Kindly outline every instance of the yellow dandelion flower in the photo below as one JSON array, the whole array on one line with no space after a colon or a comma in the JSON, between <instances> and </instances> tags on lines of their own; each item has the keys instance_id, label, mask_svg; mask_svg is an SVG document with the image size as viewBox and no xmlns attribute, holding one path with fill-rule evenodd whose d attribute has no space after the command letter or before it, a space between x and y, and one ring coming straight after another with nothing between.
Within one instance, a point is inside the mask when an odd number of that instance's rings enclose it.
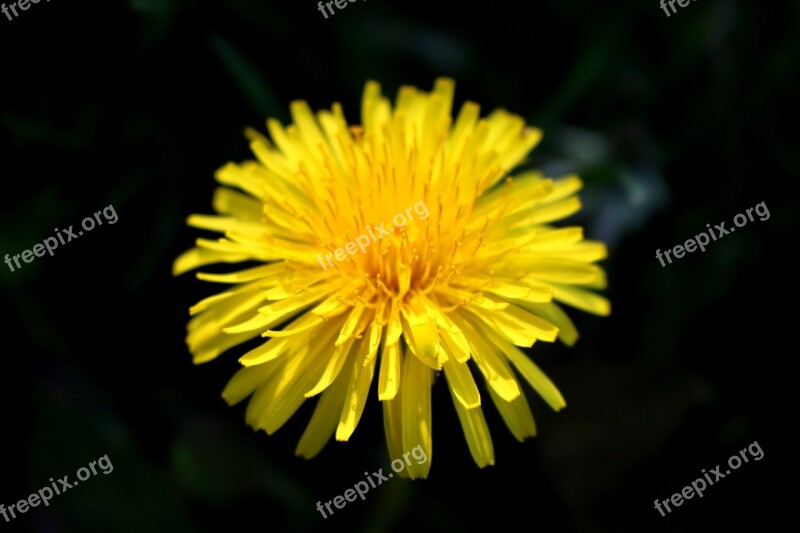
<instances>
[{"instance_id":1,"label":"yellow dandelion flower","mask_svg":"<svg viewBox=\"0 0 800 533\"><path fill-rule=\"evenodd\" d=\"M269 338L239 358L242 365L222 394L231 405L251 396L246 412L247 423L272 435L309 399L318 396L313 414L295 453L310 459L332 438L347 442L359 422L377 370L377 398L382 402L389 455L395 459L420 444L430 460L402 472L413 478L427 477L432 460L431 388L439 373L443 373L473 458L480 468L494 463L493 444L481 409L488 395L479 393L475 371L483 376L489 396L517 440L535 435L535 423L517 377L522 376L555 411L566 405L559 390L519 347L530 347L537 341L575 343L578 331L556 301L602 316L610 313L609 301L590 290L605 288L605 272L594 263L606 257L605 244L584 240L581 227L554 228L549 224L579 210L577 175L553 181L534 171L508 176L541 139L541 130L527 127L522 118L500 109L481 119L478 104L467 102L452 122L453 80L439 78L430 94L409 86L400 88L394 108L375 82L367 82L362 100L362 126L348 126L340 104L314 115L303 100L291 103L292 124L287 127L268 119L269 138L253 130L246 131L255 159L219 168L213 206L218 215L191 215L188 225L225 235L217 240L201 238L174 262L175 275L209 264L249 262L246 269L230 273L197 273L198 279L230 285L230 289L201 301L190 309L187 343L196 363L206 363L231 348L259 336Z\"/></svg>"}]
</instances>

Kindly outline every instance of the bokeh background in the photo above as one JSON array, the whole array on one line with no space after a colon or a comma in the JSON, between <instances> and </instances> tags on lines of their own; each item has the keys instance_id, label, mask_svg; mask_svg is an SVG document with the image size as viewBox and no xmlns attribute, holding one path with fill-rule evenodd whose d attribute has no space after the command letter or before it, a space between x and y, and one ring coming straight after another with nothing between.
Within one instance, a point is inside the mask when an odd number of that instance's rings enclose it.
<instances>
[{"instance_id":1,"label":"bokeh background","mask_svg":"<svg viewBox=\"0 0 800 533\"><path fill-rule=\"evenodd\" d=\"M792 507L784 485L797 469L791 440L796 424L794 317L798 155L797 110L800 3L700 0L667 18L656 1L551 0L536 2L354 2L326 21L311 0L272 2L253 0L58 0L33 4L12 22L0 15L0 157L1 165L0 254L15 254L112 203L120 221L100 228L13 273L0 264L3 345L0 372L0 502L7 506L106 453L115 467L14 520L0 530L61 531L228 531L250 527L268 531L407 531L508 529L577 532L705 531L737 526L772 532ZM546 131L528 164L556 176L578 171L586 182L583 212L572 220L611 246L608 268L613 314L605 319L570 311L582 335L575 347L536 345L532 356L562 389L569 407L556 415L529 391L540 436L523 444L515 441L492 406L484 408L494 439L497 465L480 471L472 462L443 382L434 387L434 464L428 481L392 480L323 521L314 502L331 500L371 472L388 465L379 403L371 400L350 444L331 443L310 463L292 455L314 402L271 438L244 425L244 407L227 408L219 393L238 365L235 352L206 365L193 366L183 340L188 307L219 287L170 274L171 262L197 235L183 224L191 212L209 212L216 167L250 157L242 128L261 128L267 115L287 121L289 101L303 97L316 109L340 101L350 121L357 122L361 90L366 79L377 79L391 96L403 83L428 88L442 74L457 79L456 104L476 100L485 112L503 106ZM766 454L763 460L749 463L663 519L652 507L755 440ZM762 202L772 214L662 269L653 255Z\"/></svg>"}]
</instances>

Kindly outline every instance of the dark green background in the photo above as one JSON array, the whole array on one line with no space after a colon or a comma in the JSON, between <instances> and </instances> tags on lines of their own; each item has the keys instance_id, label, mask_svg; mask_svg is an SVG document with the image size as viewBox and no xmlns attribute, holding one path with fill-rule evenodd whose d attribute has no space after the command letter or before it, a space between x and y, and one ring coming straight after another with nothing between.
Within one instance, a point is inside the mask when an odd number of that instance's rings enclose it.
<instances>
[{"instance_id":1,"label":"dark green background","mask_svg":"<svg viewBox=\"0 0 800 533\"><path fill-rule=\"evenodd\" d=\"M482 524L524 531L717 531L733 525L772 532L785 508L783 482L792 478L796 457L787 452L795 424L795 288L797 140L796 108L800 3L699 0L667 19L656 1L555 0L540 2L356 2L325 21L313 2L131 0L127 2L58 0L36 3L13 22L0 15L0 156L2 176L0 254L16 254L112 202L120 217L12 274L1 263L2 321L0 503L8 505L107 453L115 467L11 522L0 530L65 531L218 531L223 530L296 531L346 527L358 531L484 530ZM440 74L456 78L456 104L475 99L485 112L502 105L546 131L529 164L552 173L581 172L586 209L573 222L585 223L587 236L607 240L612 316L605 319L570 311L583 335L575 347L537 345L532 354L563 391L569 407L556 416L529 391L540 436L521 445L514 440L491 405L485 407L496 450L496 466L479 471L472 462L443 381L434 387L434 463L429 480L411 483L395 478L324 521L313 506L341 494L369 472L388 467L379 402L373 397L350 444L331 443L311 462L292 456L313 402L273 437L254 433L243 423L244 409L226 407L219 394L237 367L236 350L205 366L193 366L183 341L188 307L220 287L170 275L171 262L198 235L182 223L191 212L209 212L215 168L250 156L241 130L274 116L286 122L289 101L303 97L316 109L340 100L350 121L357 122L362 84L376 78L392 97L402 83L429 89ZM654 498L666 498L755 440L765 452L763 461L752 461L664 519L653 508ZM662 269L654 250L668 248L763 201L772 215Z\"/></svg>"}]
</instances>

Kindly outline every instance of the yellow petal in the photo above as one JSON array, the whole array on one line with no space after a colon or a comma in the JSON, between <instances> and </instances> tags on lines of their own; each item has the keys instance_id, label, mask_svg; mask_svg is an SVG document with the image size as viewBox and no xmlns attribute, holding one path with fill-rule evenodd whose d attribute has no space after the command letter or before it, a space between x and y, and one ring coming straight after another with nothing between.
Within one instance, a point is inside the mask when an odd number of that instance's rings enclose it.
<instances>
[{"instance_id":1,"label":"yellow petal","mask_svg":"<svg viewBox=\"0 0 800 533\"><path fill-rule=\"evenodd\" d=\"M545 287L532 285L525 283L526 279L524 277L521 282L517 282L505 280L494 280L485 290L490 293L506 298L515 298L541 302L549 302L552 298L552 291Z\"/></svg>"},{"instance_id":2,"label":"yellow petal","mask_svg":"<svg viewBox=\"0 0 800 533\"><path fill-rule=\"evenodd\" d=\"M572 195L582 189L584 183L577 175L573 174L554 180L554 187L552 191L542 203L552 203Z\"/></svg>"},{"instance_id":3,"label":"yellow petal","mask_svg":"<svg viewBox=\"0 0 800 533\"><path fill-rule=\"evenodd\" d=\"M199 364L211 361L227 350L249 340L257 335L257 333L245 333L234 335L220 334L209 340L195 345L190 345L190 350L193 355L193 363Z\"/></svg>"},{"instance_id":4,"label":"yellow petal","mask_svg":"<svg viewBox=\"0 0 800 533\"><path fill-rule=\"evenodd\" d=\"M400 344L396 343L391 345L384 344L381 354L381 365L379 377L379 400L384 401L393 400L398 392L400 384L401 368Z\"/></svg>"},{"instance_id":5,"label":"yellow petal","mask_svg":"<svg viewBox=\"0 0 800 533\"><path fill-rule=\"evenodd\" d=\"M354 366L355 358L350 357L346 363L343 371L330 387L325 390L320 397L311 419L302 436L295 451L296 455L311 459L319 453L330 439L336 429L338 417L342 410L349 383L347 377L351 372Z\"/></svg>"},{"instance_id":6,"label":"yellow petal","mask_svg":"<svg viewBox=\"0 0 800 533\"><path fill-rule=\"evenodd\" d=\"M489 337L503 352L520 373L523 377L552 408L557 411L566 406L566 402L560 392L553 383L529 357L516 347L509 343L492 332L488 332Z\"/></svg>"},{"instance_id":7,"label":"yellow petal","mask_svg":"<svg viewBox=\"0 0 800 533\"><path fill-rule=\"evenodd\" d=\"M402 443L404 452L410 451L420 445L429 459L420 465L413 461L406 469L412 479L427 477L433 457L432 452L432 444L431 389L433 374L433 370L426 366L416 357L406 354L403 372L403 379L401 384L402 420Z\"/></svg>"},{"instance_id":8,"label":"yellow petal","mask_svg":"<svg viewBox=\"0 0 800 533\"><path fill-rule=\"evenodd\" d=\"M254 367L249 367L243 368L236 372L223 391L222 396L229 405L233 405L241 401L252 394L256 389L260 385L267 381L279 366L276 364L264 364Z\"/></svg>"},{"instance_id":9,"label":"yellow petal","mask_svg":"<svg viewBox=\"0 0 800 533\"><path fill-rule=\"evenodd\" d=\"M391 345L397 343L403 331L400 319L400 311L399 304L395 298L392 301L389 318L387 325L387 331L386 335L387 341L387 345Z\"/></svg>"},{"instance_id":10,"label":"yellow petal","mask_svg":"<svg viewBox=\"0 0 800 533\"><path fill-rule=\"evenodd\" d=\"M234 216L241 219L248 220L262 220L262 204L250 196L246 195L225 187L219 187L215 190L212 202L214 210L221 214Z\"/></svg>"},{"instance_id":11,"label":"yellow petal","mask_svg":"<svg viewBox=\"0 0 800 533\"><path fill-rule=\"evenodd\" d=\"M269 434L274 433L289 419L306 399L304 392L318 380L320 374L324 368L324 364L330 357L335 348L333 342L337 329L334 325L329 325L316 336L314 347L307 347L307 353L297 354L288 360L276 385L273 397L266 407L257 424Z\"/></svg>"},{"instance_id":12,"label":"yellow petal","mask_svg":"<svg viewBox=\"0 0 800 533\"><path fill-rule=\"evenodd\" d=\"M510 369L496 352L495 348L485 341L482 335L477 332L470 323L458 314L453 314L452 319L464 333L470 343L472 356L490 386L503 398L510 401L519 396L520 392L519 386Z\"/></svg>"},{"instance_id":13,"label":"yellow petal","mask_svg":"<svg viewBox=\"0 0 800 533\"><path fill-rule=\"evenodd\" d=\"M329 357L322 373L316 383L304 394L306 398L312 397L326 389L338 377L343 366L353 348L355 339L351 338L343 344L336 346L332 353ZM354 349L359 349L357 342Z\"/></svg>"},{"instance_id":14,"label":"yellow petal","mask_svg":"<svg viewBox=\"0 0 800 533\"><path fill-rule=\"evenodd\" d=\"M527 438L535 436L536 430L534 419L524 394L522 394L511 402L508 402L500 398L490 387L489 391L494 403L501 415L507 426L516 439L521 442Z\"/></svg>"},{"instance_id":15,"label":"yellow petal","mask_svg":"<svg viewBox=\"0 0 800 533\"><path fill-rule=\"evenodd\" d=\"M578 288L553 283L554 299L590 313L602 316L609 316L611 311L609 302L606 298L589 291Z\"/></svg>"},{"instance_id":16,"label":"yellow petal","mask_svg":"<svg viewBox=\"0 0 800 533\"><path fill-rule=\"evenodd\" d=\"M311 315L303 315L304 323L292 328L286 328L277 331L269 330L263 333L262 336L267 337L287 337L294 336L316 327L324 323L325 319Z\"/></svg>"},{"instance_id":17,"label":"yellow petal","mask_svg":"<svg viewBox=\"0 0 800 533\"><path fill-rule=\"evenodd\" d=\"M183 253L174 261L172 274L176 276L199 267L215 263L233 263L242 262L248 260L249 256L245 254L228 253L223 251L216 251L199 248L193 248Z\"/></svg>"},{"instance_id":18,"label":"yellow petal","mask_svg":"<svg viewBox=\"0 0 800 533\"><path fill-rule=\"evenodd\" d=\"M452 388L450 388L452 400L457 413L471 454L476 464L481 468L494 464L494 453L492 439L481 408L467 409L457 398Z\"/></svg>"},{"instance_id":19,"label":"yellow petal","mask_svg":"<svg viewBox=\"0 0 800 533\"><path fill-rule=\"evenodd\" d=\"M481 401L479 392L467 363L463 362L459 362L453 358L449 358L443 365L444 373L451 391L461 404L467 409L471 409L481 406Z\"/></svg>"},{"instance_id":20,"label":"yellow petal","mask_svg":"<svg viewBox=\"0 0 800 533\"><path fill-rule=\"evenodd\" d=\"M538 206L531 211L530 215L525 218L523 222L517 225L523 227L542 224L565 218L580 210L581 203L578 197L572 196L547 205Z\"/></svg>"},{"instance_id":21,"label":"yellow petal","mask_svg":"<svg viewBox=\"0 0 800 533\"><path fill-rule=\"evenodd\" d=\"M420 298L411 299L410 303L401 307L401 319L406 339L411 350L424 364L435 370L441 370L441 365L437 356L439 341L438 331L435 323L425 311L425 307Z\"/></svg>"},{"instance_id":22,"label":"yellow petal","mask_svg":"<svg viewBox=\"0 0 800 533\"><path fill-rule=\"evenodd\" d=\"M248 367L262 364L272 360L283 354L290 346L290 337L279 338L271 339L260 346L248 352L239 359L240 364Z\"/></svg>"},{"instance_id":23,"label":"yellow petal","mask_svg":"<svg viewBox=\"0 0 800 533\"><path fill-rule=\"evenodd\" d=\"M558 328L558 339L568 346L572 346L577 340L579 336L577 329L567 314L563 311L559 305L550 302L546 303L534 303L522 301L514 301L513 303L540 317Z\"/></svg>"},{"instance_id":24,"label":"yellow petal","mask_svg":"<svg viewBox=\"0 0 800 533\"><path fill-rule=\"evenodd\" d=\"M375 363L375 358L371 358L365 366L359 363L365 359L369 350L369 340L363 340L354 365L349 384L347 396L343 407L336 432L336 441L347 441L355 430L363 412L374 373Z\"/></svg>"},{"instance_id":25,"label":"yellow petal","mask_svg":"<svg viewBox=\"0 0 800 533\"><path fill-rule=\"evenodd\" d=\"M197 273L197 278L201 280L219 283L233 283L237 284L257 280L264 281L264 279L282 275L287 273L286 262L279 262L230 273L225 274Z\"/></svg>"},{"instance_id":26,"label":"yellow petal","mask_svg":"<svg viewBox=\"0 0 800 533\"><path fill-rule=\"evenodd\" d=\"M393 458L400 458L405 451L403 447L402 432L403 425L402 414L402 406L401 395L397 395L394 399L382 401L383 411L384 430L389 457ZM409 469L403 469L397 474L405 478L409 478Z\"/></svg>"},{"instance_id":27,"label":"yellow petal","mask_svg":"<svg viewBox=\"0 0 800 533\"><path fill-rule=\"evenodd\" d=\"M259 309L259 312L268 317L284 317L292 314L322 299L339 288L339 285L329 284L321 284L317 286L309 288L291 297L279 301Z\"/></svg>"},{"instance_id":28,"label":"yellow petal","mask_svg":"<svg viewBox=\"0 0 800 533\"><path fill-rule=\"evenodd\" d=\"M336 341L337 346L344 344L347 341L354 338L357 327L362 317L362 314L366 309L363 303L357 302L347 317Z\"/></svg>"},{"instance_id":29,"label":"yellow petal","mask_svg":"<svg viewBox=\"0 0 800 533\"><path fill-rule=\"evenodd\" d=\"M366 343L366 354L363 361L359 361L359 363L365 366L374 360L379 348L383 329L382 325L376 322L373 322L370 327Z\"/></svg>"},{"instance_id":30,"label":"yellow petal","mask_svg":"<svg viewBox=\"0 0 800 533\"><path fill-rule=\"evenodd\" d=\"M467 309L474 316L480 319L481 323L496 331L515 345L529 347L537 340L542 340L548 342L552 342L557 338L558 328L542 319L516 306L510 305L506 310L491 313L479 308L471 307Z\"/></svg>"},{"instance_id":31,"label":"yellow petal","mask_svg":"<svg viewBox=\"0 0 800 533\"><path fill-rule=\"evenodd\" d=\"M543 281L561 283L591 283L597 278L599 269L596 266L583 262L564 259L552 259L548 258L540 259L531 256L527 269L528 273L522 280ZM521 298L517 296L510 296L513 298ZM519 257L524 258L524 253Z\"/></svg>"},{"instance_id":32,"label":"yellow petal","mask_svg":"<svg viewBox=\"0 0 800 533\"><path fill-rule=\"evenodd\" d=\"M457 362L464 363L470 359L470 348L468 340L460 329L457 331L442 330L442 338L444 345L447 349L448 355L453 356Z\"/></svg>"}]
</instances>

